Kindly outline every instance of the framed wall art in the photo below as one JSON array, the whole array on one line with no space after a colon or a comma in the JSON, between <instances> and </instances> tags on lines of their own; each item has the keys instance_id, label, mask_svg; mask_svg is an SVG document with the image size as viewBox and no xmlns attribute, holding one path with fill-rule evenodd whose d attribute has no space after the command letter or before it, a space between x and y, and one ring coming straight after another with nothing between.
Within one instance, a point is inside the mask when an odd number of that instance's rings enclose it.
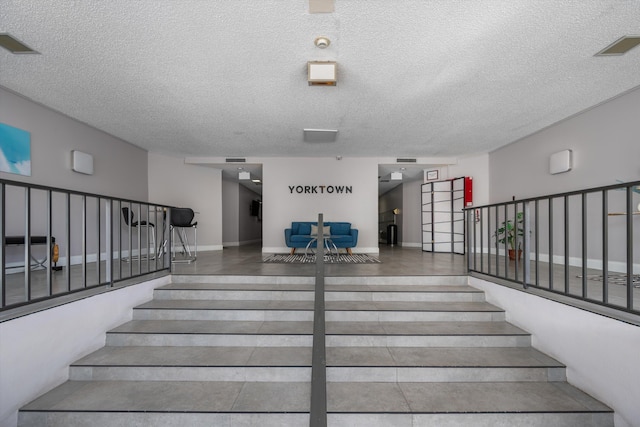
<instances>
[{"instance_id":1,"label":"framed wall art","mask_svg":"<svg viewBox=\"0 0 640 427\"><path fill-rule=\"evenodd\" d=\"M0 172L6 172L20 175L31 176L31 160L30 137L30 133L24 130L15 127L0 123Z\"/></svg>"}]
</instances>

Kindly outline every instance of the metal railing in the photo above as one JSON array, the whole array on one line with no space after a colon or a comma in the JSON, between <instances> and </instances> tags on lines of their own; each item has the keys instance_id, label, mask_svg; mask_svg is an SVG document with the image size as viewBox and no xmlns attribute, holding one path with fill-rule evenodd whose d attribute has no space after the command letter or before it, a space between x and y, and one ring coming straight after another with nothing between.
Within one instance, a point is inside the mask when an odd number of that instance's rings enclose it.
<instances>
[{"instance_id":1,"label":"metal railing","mask_svg":"<svg viewBox=\"0 0 640 427\"><path fill-rule=\"evenodd\" d=\"M640 226L635 220L640 219L640 181L475 207L466 208L468 271L520 283L525 288L532 287L640 315Z\"/></svg>"},{"instance_id":2,"label":"metal railing","mask_svg":"<svg viewBox=\"0 0 640 427\"><path fill-rule=\"evenodd\" d=\"M101 286L112 286L116 282L172 268L170 256L167 252L171 246L169 228L171 210L168 206L7 180L0 180L0 236L3 243L0 247L0 311L11 308ZM133 221L124 215L125 210L133 214Z\"/></svg>"}]
</instances>

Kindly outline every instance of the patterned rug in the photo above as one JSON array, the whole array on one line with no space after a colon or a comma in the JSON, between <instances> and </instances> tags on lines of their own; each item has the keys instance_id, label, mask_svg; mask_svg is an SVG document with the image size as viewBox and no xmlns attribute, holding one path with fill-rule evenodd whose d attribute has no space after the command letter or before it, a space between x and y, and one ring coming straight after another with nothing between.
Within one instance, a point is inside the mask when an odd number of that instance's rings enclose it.
<instances>
[{"instance_id":1,"label":"patterned rug","mask_svg":"<svg viewBox=\"0 0 640 427\"><path fill-rule=\"evenodd\" d=\"M355 254L351 255L345 254L338 254L337 259L335 255L324 255L324 263L331 264L354 264L377 263L381 262L378 258L365 254ZM273 254L263 259L263 262L268 263L316 263L316 258L315 254L303 255L305 254L296 254L292 255L288 254Z\"/></svg>"},{"instance_id":2,"label":"patterned rug","mask_svg":"<svg viewBox=\"0 0 640 427\"><path fill-rule=\"evenodd\" d=\"M627 275L623 274L611 273L608 276L608 283L614 285L627 286ZM635 288L640 288L640 275L632 275L632 286ZM588 280L603 282L603 275L587 275ZM582 275L578 275L577 278L582 278Z\"/></svg>"}]
</instances>

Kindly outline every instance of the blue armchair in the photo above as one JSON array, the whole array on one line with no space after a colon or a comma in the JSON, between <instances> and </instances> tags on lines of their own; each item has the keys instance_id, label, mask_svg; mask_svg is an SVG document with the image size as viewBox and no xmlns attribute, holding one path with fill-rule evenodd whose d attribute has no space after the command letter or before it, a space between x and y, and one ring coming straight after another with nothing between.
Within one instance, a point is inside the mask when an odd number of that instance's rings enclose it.
<instances>
[{"instance_id":1,"label":"blue armchair","mask_svg":"<svg viewBox=\"0 0 640 427\"><path fill-rule=\"evenodd\" d=\"M358 234L358 230L351 227L351 223L347 222L324 222L324 234L329 236L337 248L344 248L350 254L352 254L352 248L357 245ZM291 228L284 229L286 245L291 248L292 256L297 248L306 248L310 241L317 237L311 235L311 225L317 226L317 222L304 222L298 221L292 223ZM315 241L309 246L314 248L318 245Z\"/></svg>"}]
</instances>

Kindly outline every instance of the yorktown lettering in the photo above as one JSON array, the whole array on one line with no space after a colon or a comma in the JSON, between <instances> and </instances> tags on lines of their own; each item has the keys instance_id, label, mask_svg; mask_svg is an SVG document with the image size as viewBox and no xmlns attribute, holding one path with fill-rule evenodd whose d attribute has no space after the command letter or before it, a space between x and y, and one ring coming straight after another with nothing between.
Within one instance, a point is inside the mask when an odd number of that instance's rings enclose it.
<instances>
[{"instance_id":1,"label":"yorktown lettering","mask_svg":"<svg viewBox=\"0 0 640 427\"><path fill-rule=\"evenodd\" d=\"M288 186L291 194L297 193L298 194L326 194L324 193L333 194L352 194L352 186L338 186L328 185L306 186L298 186Z\"/></svg>"}]
</instances>

